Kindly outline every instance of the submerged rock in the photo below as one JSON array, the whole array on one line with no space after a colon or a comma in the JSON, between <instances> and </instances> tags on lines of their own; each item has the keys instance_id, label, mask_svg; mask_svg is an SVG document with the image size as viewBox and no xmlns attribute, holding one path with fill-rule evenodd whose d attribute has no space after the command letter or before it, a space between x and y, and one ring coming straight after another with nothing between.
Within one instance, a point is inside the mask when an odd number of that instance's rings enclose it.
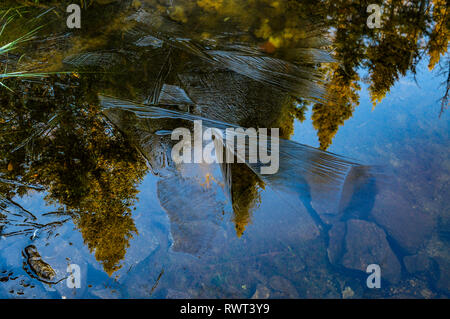
<instances>
[{"instance_id":1,"label":"submerged rock","mask_svg":"<svg viewBox=\"0 0 450 319\"><path fill-rule=\"evenodd\" d=\"M266 286L259 284L258 284L256 288L255 292L251 298L254 299L268 299L270 296L270 291Z\"/></svg>"},{"instance_id":2,"label":"submerged rock","mask_svg":"<svg viewBox=\"0 0 450 319\"><path fill-rule=\"evenodd\" d=\"M438 256L433 258L435 259L439 266L439 278L437 284L437 288L443 291L445 291L446 294L450 294L450 264L449 259Z\"/></svg>"},{"instance_id":3,"label":"submerged rock","mask_svg":"<svg viewBox=\"0 0 450 319\"><path fill-rule=\"evenodd\" d=\"M416 273L420 272L429 271L432 265L431 259L426 255L422 253L414 255L404 257L403 261L407 271L410 273Z\"/></svg>"},{"instance_id":4,"label":"submerged rock","mask_svg":"<svg viewBox=\"0 0 450 319\"><path fill-rule=\"evenodd\" d=\"M366 272L367 266L371 264L376 264L380 265L382 278L394 283L399 282L401 275L401 266L396 256L391 249L387 240L385 232L380 228L374 224L363 220L349 220L347 223L347 231L344 242L346 250L340 261L341 265L347 268Z\"/></svg>"},{"instance_id":5,"label":"submerged rock","mask_svg":"<svg viewBox=\"0 0 450 319\"><path fill-rule=\"evenodd\" d=\"M414 206L414 200L405 198L400 195L389 190L386 190L377 195L377 200L371 213L371 215L378 224L404 249L411 254L415 254L423 245L432 233L435 225L434 219L432 215Z\"/></svg>"},{"instance_id":6,"label":"submerged rock","mask_svg":"<svg viewBox=\"0 0 450 319\"><path fill-rule=\"evenodd\" d=\"M342 298L345 299L349 299L353 298L355 294L351 287L347 286L342 292Z\"/></svg>"},{"instance_id":7,"label":"submerged rock","mask_svg":"<svg viewBox=\"0 0 450 319\"><path fill-rule=\"evenodd\" d=\"M270 286L275 292L273 297L277 298L299 298L299 295L297 291L293 285L290 281L280 276L274 276L270 278L269 283Z\"/></svg>"},{"instance_id":8,"label":"submerged rock","mask_svg":"<svg viewBox=\"0 0 450 319\"><path fill-rule=\"evenodd\" d=\"M38 279L46 281L50 281L54 279L56 274L52 267L50 265L43 261L35 246L34 245L30 245L25 248L24 252L27 259L27 263L30 268L38 278Z\"/></svg>"}]
</instances>

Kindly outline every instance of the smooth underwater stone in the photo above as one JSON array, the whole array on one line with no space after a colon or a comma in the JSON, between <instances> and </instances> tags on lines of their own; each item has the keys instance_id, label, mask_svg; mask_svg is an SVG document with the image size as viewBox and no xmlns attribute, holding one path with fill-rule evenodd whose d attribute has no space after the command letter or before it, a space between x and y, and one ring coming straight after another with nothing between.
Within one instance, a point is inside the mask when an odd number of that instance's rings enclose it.
<instances>
[{"instance_id":1,"label":"smooth underwater stone","mask_svg":"<svg viewBox=\"0 0 450 319\"><path fill-rule=\"evenodd\" d=\"M448 295L450 292L450 261L446 258L439 256L435 257L434 258L439 266L439 278L437 282L437 288L441 290L446 292Z\"/></svg>"},{"instance_id":2,"label":"smooth underwater stone","mask_svg":"<svg viewBox=\"0 0 450 319\"><path fill-rule=\"evenodd\" d=\"M371 264L378 264L381 269L381 278L387 280L392 283L396 283L400 280L401 274L401 266L396 256L391 249L388 242L384 231L373 223L361 220L349 220L347 223L347 232L345 238L345 244L346 250L340 262L341 265L347 268L366 272L367 266Z\"/></svg>"},{"instance_id":3,"label":"smooth underwater stone","mask_svg":"<svg viewBox=\"0 0 450 319\"><path fill-rule=\"evenodd\" d=\"M250 298L255 299L268 299L270 296L270 290L265 286L261 284L258 284L254 293L252 297Z\"/></svg>"},{"instance_id":4,"label":"smooth underwater stone","mask_svg":"<svg viewBox=\"0 0 450 319\"><path fill-rule=\"evenodd\" d=\"M410 254L415 254L426 242L431 235L433 231L435 224L434 216L426 212L415 206L413 198L407 199L397 191L385 189L381 191L378 195L373 209L371 215L377 224L385 230L387 234L393 238L400 246Z\"/></svg>"},{"instance_id":5,"label":"smooth underwater stone","mask_svg":"<svg viewBox=\"0 0 450 319\"><path fill-rule=\"evenodd\" d=\"M416 254L418 255L405 256L403 260L406 270L410 273L414 273L428 271L432 265L431 259L426 255L423 253Z\"/></svg>"},{"instance_id":6,"label":"smooth underwater stone","mask_svg":"<svg viewBox=\"0 0 450 319\"><path fill-rule=\"evenodd\" d=\"M293 285L290 281L280 276L274 276L270 278L269 283L270 287L275 291L274 298L278 295L280 296L278 297L291 298L299 298L299 295L297 291Z\"/></svg>"},{"instance_id":7,"label":"smooth underwater stone","mask_svg":"<svg viewBox=\"0 0 450 319\"><path fill-rule=\"evenodd\" d=\"M27 258L27 263L31 269L39 278L43 280L50 281L55 278L56 273L50 265L43 261L35 246L34 245L30 245L25 248L24 252Z\"/></svg>"}]
</instances>

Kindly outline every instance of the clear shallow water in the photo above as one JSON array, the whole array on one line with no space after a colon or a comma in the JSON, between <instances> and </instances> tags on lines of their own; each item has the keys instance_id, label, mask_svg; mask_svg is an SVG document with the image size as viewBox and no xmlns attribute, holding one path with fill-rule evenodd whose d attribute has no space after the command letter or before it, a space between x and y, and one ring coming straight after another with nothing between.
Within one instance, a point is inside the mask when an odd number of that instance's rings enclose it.
<instances>
[{"instance_id":1,"label":"clear shallow water","mask_svg":"<svg viewBox=\"0 0 450 319\"><path fill-rule=\"evenodd\" d=\"M23 112L36 121L24 131L13 131L18 137L4 147L13 148L29 136L41 136L25 143L23 158L6 158L4 176L9 182L27 181L45 185L47 191L29 190L4 201L0 257L0 296L4 298L235 298L265 297L278 298L373 298L386 297L437 298L448 297L449 153L448 141L449 123L447 112L439 119L439 99L443 93L438 84L445 79L427 71L425 61L418 65L417 84L409 77L402 77L373 112L366 86L362 85L360 106L338 131L328 151L348 157L361 164L383 166L383 174L364 166L354 166L342 180L325 180L335 186L331 190L320 191L325 182L317 182L308 170L319 162L307 157L297 157L282 168L277 178L261 181L244 165L232 166L232 185L227 185L219 165L173 165L170 160L171 138L157 133L189 124L189 119L175 120L170 116L140 119L119 107L99 114L88 107L92 97L103 91L139 103L156 98L152 91L166 62L156 46L150 55L135 48L123 56L137 64L130 74L83 81L84 74L56 80L76 87L86 85L86 91L59 91L55 82L36 84L54 88L56 98L52 102L64 106L54 128L50 122L48 134L37 133L55 111L45 108L44 116ZM178 105L170 110L251 127L277 123L283 114L288 95L262 83L257 68L249 74L221 69L175 53L175 57L187 59L174 63L161 83L179 83L197 106ZM287 130L294 124L293 141L318 148L316 133L307 111L305 122L286 121ZM380 264L382 271L382 289L367 289L365 268L368 264ZM25 249L34 244L40 256L56 273L51 280L43 280L42 265L30 260ZM81 273L81 289L67 288L67 264L79 264ZM325 153L313 153L296 144L288 144L287 153L323 157ZM76 96L75 102L62 99L67 94ZM38 103L32 87L29 100ZM327 173L339 170L327 163ZM312 93L302 85L302 93ZM141 53L147 59L135 59Z\"/></svg>"}]
</instances>

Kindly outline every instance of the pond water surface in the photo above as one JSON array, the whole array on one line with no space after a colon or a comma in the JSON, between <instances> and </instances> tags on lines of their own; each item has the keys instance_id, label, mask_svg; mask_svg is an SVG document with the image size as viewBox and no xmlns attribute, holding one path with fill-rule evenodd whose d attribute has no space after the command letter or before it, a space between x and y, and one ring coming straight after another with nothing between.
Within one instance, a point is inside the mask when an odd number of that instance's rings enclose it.
<instances>
[{"instance_id":1,"label":"pond water surface","mask_svg":"<svg viewBox=\"0 0 450 319\"><path fill-rule=\"evenodd\" d=\"M47 72L47 76L6 77L0 90L0 146L0 298L448 298L450 263L450 181L449 112L440 113L447 74L428 68L432 54L422 56L419 45L409 49L406 55L391 42L392 52L381 47L392 33L388 21L378 34L365 26L365 11L346 4L351 18L347 25L325 19L327 10L336 13L331 19L343 19L341 9L321 1L323 12L307 2L237 1L97 1L82 10L82 29L66 29L64 4L29 6L6 27L2 46L47 19L44 27L14 50L0 56L11 71ZM170 134L176 127L193 128L193 121L201 119L205 127L280 128L280 170L274 175L260 174L260 163L208 164L176 164L170 156L175 143ZM366 268L373 263L381 269L381 288L368 288ZM359 54L353 53L348 31L369 42ZM407 28L411 11L391 21ZM414 43L427 40L426 27L417 31ZM76 269L78 289L69 283L70 269ZM385 93L385 97L373 108L373 101ZM9 8L19 7L19 1L9 3ZM412 1L422 13L421 1ZM28 25L22 20L38 17ZM381 72L378 65L390 66Z\"/></svg>"}]
</instances>

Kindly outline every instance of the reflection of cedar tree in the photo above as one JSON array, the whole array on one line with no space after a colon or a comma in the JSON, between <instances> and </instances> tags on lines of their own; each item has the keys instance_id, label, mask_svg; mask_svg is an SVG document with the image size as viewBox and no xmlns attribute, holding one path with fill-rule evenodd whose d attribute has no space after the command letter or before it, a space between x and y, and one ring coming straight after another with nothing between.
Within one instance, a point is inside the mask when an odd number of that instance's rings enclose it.
<instances>
[{"instance_id":1,"label":"reflection of cedar tree","mask_svg":"<svg viewBox=\"0 0 450 319\"><path fill-rule=\"evenodd\" d=\"M84 184L83 193L76 194L76 203L71 196L62 196L69 199L69 208L78 212L75 222L81 233L85 242L90 250L95 252L96 259L103 264L104 270L110 275L120 267L116 265L124 258L132 234L137 232L132 218L130 208L133 204L137 195L136 183L141 180L144 169L139 161L132 163L125 159L106 159L99 155L96 159L96 165L90 169L82 180ZM60 184L66 190L59 190L57 194L68 194L79 188L66 184ZM98 146L88 147L92 152ZM109 150L103 149L104 154L108 154Z\"/></svg>"},{"instance_id":2,"label":"reflection of cedar tree","mask_svg":"<svg viewBox=\"0 0 450 319\"><path fill-rule=\"evenodd\" d=\"M371 82L369 88L372 102L374 106L382 100L390 90L400 76L405 76L408 70L412 67L411 58L416 55L418 50L417 45L417 38L413 37L406 37L394 34L388 34L375 46L368 47L367 56L369 60L369 71L371 74Z\"/></svg>"},{"instance_id":3,"label":"reflection of cedar tree","mask_svg":"<svg viewBox=\"0 0 450 319\"><path fill-rule=\"evenodd\" d=\"M137 186L146 174L147 168L141 157L118 132L112 132L111 126L105 122L97 107L77 101L87 98L82 87L73 86L73 92L61 91L56 85L53 93L37 84L32 84L27 90L27 96L18 96L4 90L0 95L0 117L14 119L0 128L0 133L7 132L11 134L0 134L0 143L6 146L1 150L4 160L0 169L5 178L44 186L47 191L46 201L63 207L73 213L75 223L80 230L84 240L91 251L95 252L96 259L103 264L105 270L109 275L121 267L117 266L124 257L131 237L137 232L132 219L130 207L135 203L138 192ZM54 114L58 114L57 121L50 134L43 134L35 137L33 141L12 154L10 150L21 143ZM9 198L26 193L28 189L10 184L0 183L0 195ZM71 77L65 76L58 79L70 85ZM14 170L8 171L8 163L13 163ZM78 106L72 109L68 103ZM55 80L50 78L42 81L50 81ZM46 97L37 99L33 96ZM20 92L25 90L20 86Z\"/></svg>"},{"instance_id":4,"label":"reflection of cedar tree","mask_svg":"<svg viewBox=\"0 0 450 319\"><path fill-rule=\"evenodd\" d=\"M219 11L222 6L224 1L222 0L197 0L197 2L198 6L207 11Z\"/></svg>"},{"instance_id":5,"label":"reflection of cedar tree","mask_svg":"<svg viewBox=\"0 0 450 319\"><path fill-rule=\"evenodd\" d=\"M261 200L260 195L260 189L264 189L264 183L244 164L240 164L236 163L231 165L231 172L232 180L231 191L232 205L234 214L233 221L235 225L236 232L238 237L241 237L244 232L246 227L251 220L253 210L257 208Z\"/></svg>"},{"instance_id":6,"label":"reflection of cedar tree","mask_svg":"<svg viewBox=\"0 0 450 319\"><path fill-rule=\"evenodd\" d=\"M448 44L450 36L449 26L450 22L446 0L433 0L433 12L432 14L435 24L431 33L428 45L428 51L430 58L429 64L429 68L431 71L439 61L442 55L443 55L447 52Z\"/></svg>"},{"instance_id":7,"label":"reflection of cedar tree","mask_svg":"<svg viewBox=\"0 0 450 319\"><path fill-rule=\"evenodd\" d=\"M314 104L312 118L314 127L317 131L321 149L326 150L332 142L332 140L338 130L339 126L344 124L345 120L351 117L354 109L359 103L359 98L357 93L360 88L357 81L359 79L356 73L354 79L349 79L341 75L342 70L335 64L336 69L332 72L332 78L330 82L327 86L327 98L325 103L318 103Z\"/></svg>"},{"instance_id":8,"label":"reflection of cedar tree","mask_svg":"<svg viewBox=\"0 0 450 319\"><path fill-rule=\"evenodd\" d=\"M384 4L383 11L383 25L381 29L369 30L365 25L365 16L360 15L360 8L364 6L362 1L323 2L329 7L330 25L336 28L333 41L334 57L342 66L323 65L325 79L329 80L327 87L327 102L316 103L313 108L313 123L316 128L322 150L326 149L330 144L340 125L351 116L353 110L358 104L358 79L356 71L362 66L368 69L368 81L371 100L374 106L382 100L400 77L406 75L410 71L415 74L416 66L422 56L427 53L430 57L429 68L433 68L447 51L449 35L449 21L446 0L433 0L428 8L425 1L414 0L409 6L405 6L401 1L391 1ZM425 39L428 34L428 43L424 46L420 44L421 39Z\"/></svg>"},{"instance_id":9,"label":"reflection of cedar tree","mask_svg":"<svg viewBox=\"0 0 450 319\"><path fill-rule=\"evenodd\" d=\"M170 18L176 21L186 23L188 20L186 16L184 8L181 6L174 6L174 7L170 9Z\"/></svg>"},{"instance_id":10,"label":"reflection of cedar tree","mask_svg":"<svg viewBox=\"0 0 450 319\"><path fill-rule=\"evenodd\" d=\"M95 251L95 258L102 264L105 271L110 276L121 267L119 263L125 256L126 250L129 246L129 241L133 236L133 234L137 234L137 230L130 215L123 215L123 213L111 211L110 203L105 203L104 210L93 213L88 212L80 214L76 221L77 226L80 230L84 241L91 252ZM97 200L101 201L104 199L100 198Z\"/></svg>"},{"instance_id":11,"label":"reflection of cedar tree","mask_svg":"<svg viewBox=\"0 0 450 319\"><path fill-rule=\"evenodd\" d=\"M170 8L170 18L176 21L188 24L192 23L204 30L213 30L217 26L223 25L223 23L233 23L239 30L248 31L254 36L269 43L264 45L270 47L271 44L274 48L288 47L295 47L296 42L307 37L304 22L301 17L305 17L305 5L297 1L289 0L280 1L266 0L253 1L231 0L198 0L195 2L188 0L182 0L177 2L176 6ZM197 9L202 10L205 14L198 14ZM192 6L194 2L196 6Z\"/></svg>"}]
</instances>

